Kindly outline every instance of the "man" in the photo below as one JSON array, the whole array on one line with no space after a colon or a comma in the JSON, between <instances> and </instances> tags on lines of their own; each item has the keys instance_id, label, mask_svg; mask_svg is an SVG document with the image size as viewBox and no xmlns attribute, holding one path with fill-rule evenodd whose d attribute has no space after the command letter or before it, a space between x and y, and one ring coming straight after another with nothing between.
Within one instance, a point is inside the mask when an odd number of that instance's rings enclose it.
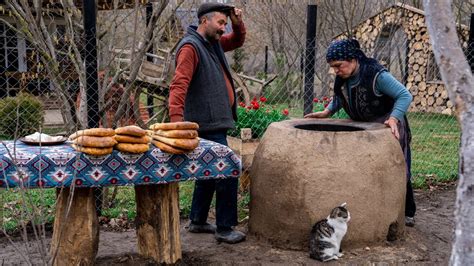
<instances>
[{"instance_id":1,"label":"man","mask_svg":"<svg viewBox=\"0 0 474 266\"><path fill-rule=\"evenodd\" d=\"M178 46L176 60L176 71L170 86L169 109L171 122L184 121L182 120L197 122L199 126L199 137L211 140L227 146L227 130L234 128L236 117L236 95L229 67L225 57L224 52L233 50L243 45L245 38L245 28L242 21L242 10L218 3L204 3L198 9L199 26L190 26ZM237 203L238 179L232 178L219 180L204 180L196 181L193 197L190 218L189 232L196 233L214 233L216 239L220 242L237 243L245 240L245 234L231 228L237 224ZM216 226L207 223L208 214L214 191L216 192ZM231 17L233 33L224 35L228 15Z\"/></svg>"}]
</instances>

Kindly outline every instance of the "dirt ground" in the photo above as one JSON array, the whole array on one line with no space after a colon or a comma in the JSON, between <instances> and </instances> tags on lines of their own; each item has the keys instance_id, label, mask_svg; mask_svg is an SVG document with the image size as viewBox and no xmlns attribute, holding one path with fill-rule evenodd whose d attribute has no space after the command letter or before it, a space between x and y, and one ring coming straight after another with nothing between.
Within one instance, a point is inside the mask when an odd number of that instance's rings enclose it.
<instances>
[{"instance_id":1,"label":"dirt ground","mask_svg":"<svg viewBox=\"0 0 474 266\"><path fill-rule=\"evenodd\" d=\"M338 261L325 263L329 265L338 264L363 264L381 262L409 264L447 265L449 259L453 229L453 216L455 197L455 183L441 185L431 190L419 190L415 192L418 211L415 228L407 228L407 233L405 239L389 242L379 243L379 245L344 251L345 256ZM218 244L214 239L212 235L187 233L185 229L186 221L182 221L181 232L181 238L183 254L181 265L313 265L318 263L310 258L306 252L284 250L273 248L269 245L250 236L245 242L236 245ZM123 232L117 232L106 230L101 230L97 265L154 265L151 261L140 258L137 254L135 230L127 230ZM0 239L0 265L22 264L23 260L18 251L5 239ZM239 229L246 231L246 224L242 224ZM33 256L33 261L38 261L38 256Z\"/></svg>"}]
</instances>

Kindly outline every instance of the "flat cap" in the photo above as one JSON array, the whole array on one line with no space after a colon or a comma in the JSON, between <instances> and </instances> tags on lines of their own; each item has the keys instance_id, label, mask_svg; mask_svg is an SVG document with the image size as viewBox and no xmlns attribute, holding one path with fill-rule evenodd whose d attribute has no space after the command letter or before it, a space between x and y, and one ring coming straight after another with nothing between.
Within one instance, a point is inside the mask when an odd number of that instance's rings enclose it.
<instances>
[{"instance_id":1,"label":"flat cap","mask_svg":"<svg viewBox=\"0 0 474 266\"><path fill-rule=\"evenodd\" d=\"M220 3L211 3L207 2L200 5L197 11L197 14L198 18L208 13L217 11L220 12L227 14L235 7L228 5L227 5Z\"/></svg>"}]
</instances>

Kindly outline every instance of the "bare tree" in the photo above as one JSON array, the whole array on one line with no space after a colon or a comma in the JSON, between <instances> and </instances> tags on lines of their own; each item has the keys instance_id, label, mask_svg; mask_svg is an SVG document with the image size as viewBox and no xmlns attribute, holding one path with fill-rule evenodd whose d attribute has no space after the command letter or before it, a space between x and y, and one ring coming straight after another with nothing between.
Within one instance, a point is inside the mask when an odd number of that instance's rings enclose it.
<instances>
[{"instance_id":1,"label":"bare tree","mask_svg":"<svg viewBox=\"0 0 474 266\"><path fill-rule=\"evenodd\" d=\"M83 89L86 82L84 54L89 52L84 50L82 15L80 8L71 0L65 0L57 1L51 4L45 4L41 1L12 0L6 2L7 7L13 18L13 22L1 19L6 25L29 43L38 56L38 68L34 70L43 74L51 83L53 92L60 97L61 101L62 114L66 130L70 132L87 126L86 111L87 101L85 93L80 93L79 101L76 101L77 87ZM138 95L130 107L130 96L140 94L140 88L133 85L146 51L160 40L164 27L174 15L174 10L182 4L183 0L177 1L175 5L168 5L170 0L161 0L153 3L154 6L149 25L145 25L144 7L138 0L126 10L120 8L118 1L113 1L114 5L107 15L107 19L104 24L100 24L101 20L98 20L97 30L100 68L106 73L99 83L99 114L101 118L102 125L109 124L115 125L123 116L127 108L138 108ZM110 101L118 99L107 99L106 95L123 76L124 71L128 73L127 81L124 85L124 92L116 109L112 121L106 121L107 117L104 114L111 105ZM121 70L116 68L115 60L117 56L108 52L117 46L132 50L130 64ZM131 23L134 30L128 39L122 40L123 35L115 33L120 29L128 29ZM135 117L139 112L133 112ZM74 86L75 93L71 93Z\"/></svg>"},{"instance_id":2,"label":"bare tree","mask_svg":"<svg viewBox=\"0 0 474 266\"><path fill-rule=\"evenodd\" d=\"M474 146L474 79L461 47L457 34L453 12L451 6L453 2L445 0L424 0L424 6L426 14L426 19L436 60L443 80L448 91L449 97L455 104L458 118L461 124L461 140L459 170L459 181L457 192L455 219L455 235L450 262L451 265L474 265L474 259Z\"/></svg>"}]
</instances>

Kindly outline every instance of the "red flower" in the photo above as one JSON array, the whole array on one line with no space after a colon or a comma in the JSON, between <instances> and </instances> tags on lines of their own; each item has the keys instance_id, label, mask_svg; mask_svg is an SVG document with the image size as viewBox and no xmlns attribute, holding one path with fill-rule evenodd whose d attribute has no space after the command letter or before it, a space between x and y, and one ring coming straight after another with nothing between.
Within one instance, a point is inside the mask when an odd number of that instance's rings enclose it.
<instances>
[{"instance_id":1,"label":"red flower","mask_svg":"<svg viewBox=\"0 0 474 266\"><path fill-rule=\"evenodd\" d=\"M253 109L251 108L255 109L258 109L259 105L258 101L254 100L252 100L250 104L250 108L248 109ZM257 106L257 108L254 107Z\"/></svg>"},{"instance_id":2,"label":"red flower","mask_svg":"<svg viewBox=\"0 0 474 266\"><path fill-rule=\"evenodd\" d=\"M263 96L260 97L260 102L264 103L265 102L268 100Z\"/></svg>"},{"instance_id":3,"label":"red flower","mask_svg":"<svg viewBox=\"0 0 474 266\"><path fill-rule=\"evenodd\" d=\"M314 98L313 101L313 102L318 103L319 101L319 99L318 98Z\"/></svg>"},{"instance_id":4,"label":"red flower","mask_svg":"<svg viewBox=\"0 0 474 266\"><path fill-rule=\"evenodd\" d=\"M326 103L325 105L324 103L324 108L326 108L329 104L330 103Z\"/></svg>"},{"instance_id":5,"label":"red flower","mask_svg":"<svg viewBox=\"0 0 474 266\"><path fill-rule=\"evenodd\" d=\"M248 110L252 109L252 106L248 106L246 107L247 109Z\"/></svg>"},{"instance_id":6,"label":"red flower","mask_svg":"<svg viewBox=\"0 0 474 266\"><path fill-rule=\"evenodd\" d=\"M253 97L252 102L257 102L257 97L255 95L254 98Z\"/></svg>"},{"instance_id":7,"label":"red flower","mask_svg":"<svg viewBox=\"0 0 474 266\"><path fill-rule=\"evenodd\" d=\"M282 112L283 115L288 116L289 114L289 113L288 109L283 109Z\"/></svg>"},{"instance_id":8,"label":"red flower","mask_svg":"<svg viewBox=\"0 0 474 266\"><path fill-rule=\"evenodd\" d=\"M244 107L246 106L244 102L240 102L239 105L239 106Z\"/></svg>"},{"instance_id":9,"label":"red flower","mask_svg":"<svg viewBox=\"0 0 474 266\"><path fill-rule=\"evenodd\" d=\"M323 96L323 101L329 101L329 98L325 96L324 98Z\"/></svg>"}]
</instances>

